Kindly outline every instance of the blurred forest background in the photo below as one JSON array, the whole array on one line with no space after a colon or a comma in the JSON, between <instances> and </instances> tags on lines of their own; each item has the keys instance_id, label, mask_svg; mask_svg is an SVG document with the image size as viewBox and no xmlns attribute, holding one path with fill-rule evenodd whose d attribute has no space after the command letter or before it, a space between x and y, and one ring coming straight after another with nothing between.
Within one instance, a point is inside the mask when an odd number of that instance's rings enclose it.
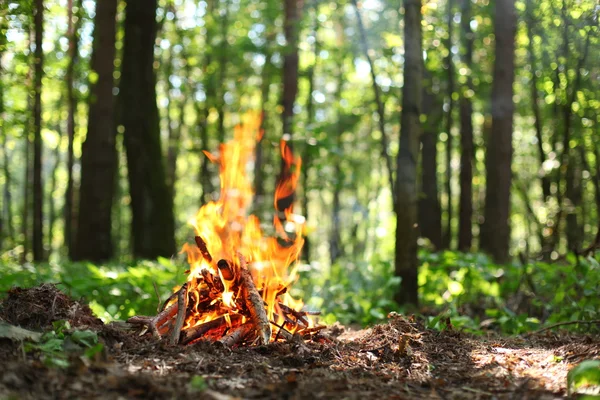
<instances>
[{"instance_id":1,"label":"blurred forest background","mask_svg":"<svg viewBox=\"0 0 600 400\"><path fill-rule=\"evenodd\" d=\"M1 288L44 281L62 282L74 295L84 296L105 320L152 312L156 305L153 282L165 293L182 280L186 262L176 253L194 234L187 222L201 205L218 195L218 168L202 153L229 139L245 111L262 112L264 134L254 162L255 211L265 221L272 221L274 189L280 168L279 141L285 139L304 160L296 207L307 219L307 240L296 290L310 306L324 310L324 320L366 324L384 318L387 311L418 303L434 328L449 322L477 332L493 327L516 333L549 322L600 318L600 268L596 251L600 244L600 7L595 0L445 0L441 1L211 0L10 0L0 2L0 211Z\"/></svg>"}]
</instances>

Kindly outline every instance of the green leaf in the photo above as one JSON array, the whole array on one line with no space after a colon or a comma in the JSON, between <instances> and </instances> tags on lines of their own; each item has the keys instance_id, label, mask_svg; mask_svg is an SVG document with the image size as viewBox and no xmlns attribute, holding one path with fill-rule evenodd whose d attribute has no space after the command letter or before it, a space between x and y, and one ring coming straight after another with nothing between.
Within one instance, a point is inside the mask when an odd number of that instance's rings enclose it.
<instances>
[{"instance_id":1,"label":"green leaf","mask_svg":"<svg viewBox=\"0 0 600 400\"><path fill-rule=\"evenodd\" d=\"M587 389L590 388L600 391L600 360L586 360L581 363L569 371L567 378L568 388L569 394L578 393L580 390L585 388L586 393L590 394Z\"/></svg>"},{"instance_id":2,"label":"green leaf","mask_svg":"<svg viewBox=\"0 0 600 400\"><path fill-rule=\"evenodd\" d=\"M74 342L83 345L87 347L92 347L98 343L98 338L96 333L90 330L77 330L72 333L71 338Z\"/></svg>"},{"instance_id":3,"label":"green leaf","mask_svg":"<svg viewBox=\"0 0 600 400\"><path fill-rule=\"evenodd\" d=\"M207 385L205 380L203 376L198 375L194 376L193 376L190 382L190 386L193 392L194 391L203 391L207 389Z\"/></svg>"},{"instance_id":4,"label":"green leaf","mask_svg":"<svg viewBox=\"0 0 600 400\"><path fill-rule=\"evenodd\" d=\"M105 346L101 343L97 343L97 344L89 348L84 352L84 356L88 358L88 359L92 359L98 354L102 352Z\"/></svg>"}]
</instances>

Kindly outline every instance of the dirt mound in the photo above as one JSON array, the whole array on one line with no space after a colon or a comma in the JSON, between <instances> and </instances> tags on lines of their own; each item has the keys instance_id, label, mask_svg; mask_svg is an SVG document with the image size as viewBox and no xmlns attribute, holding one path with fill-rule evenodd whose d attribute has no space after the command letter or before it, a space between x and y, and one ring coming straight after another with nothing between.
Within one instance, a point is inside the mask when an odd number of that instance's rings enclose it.
<instances>
[{"instance_id":1,"label":"dirt mound","mask_svg":"<svg viewBox=\"0 0 600 400\"><path fill-rule=\"evenodd\" d=\"M15 287L9 290L7 298L0 304L0 318L11 324L35 330L42 330L52 326L53 321L68 320L72 327L81 327L102 328L103 322L95 316L89 306L74 300L62 292L53 284L43 284L37 287L29 288Z\"/></svg>"}]
</instances>

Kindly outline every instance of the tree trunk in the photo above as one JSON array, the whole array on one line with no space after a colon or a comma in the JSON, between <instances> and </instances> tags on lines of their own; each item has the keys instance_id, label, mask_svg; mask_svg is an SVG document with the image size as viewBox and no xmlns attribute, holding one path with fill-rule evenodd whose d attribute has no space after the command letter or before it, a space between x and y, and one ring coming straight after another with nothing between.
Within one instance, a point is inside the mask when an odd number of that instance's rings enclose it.
<instances>
[{"instance_id":1,"label":"tree trunk","mask_svg":"<svg viewBox=\"0 0 600 400\"><path fill-rule=\"evenodd\" d=\"M9 167L10 163L10 158L8 154L8 136L4 124L0 124L0 137L2 141L3 166L4 182L2 197L3 199L3 207L0 211L2 213L4 224L2 228L2 234L6 233L6 237L10 240L8 245L13 246L15 242L12 209L12 200L11 191L12 183L11 172ZM1 61L0 62L0 121L5 121L4 96L4 84L2 80L4 70ZM0 60L1 60L4 47L6 45L7 39L5 34L7 26L7 21L5 19L0 22Z\"/></svg>"},{"instance_id":2,"label":"tree trunk","mask_svg":"<svg viewBox=\"0 0 600 400\"><path fill-rule=\"evenodd\" d=\"M53 251L54 228L56 220L56 209L54 199L53 197L57 187L58 177L58 172L61 161L60 152L60 139L62 136L59 125L57 127L57 131L59 134L59 140L53 152L53 156L54 164L52 168L51 176L50 181L50 196L48 216L48 241L47 245L48 247L49 255L51 255Z\"/></svg>"},{"instance_id":3,"label":"tree trunk","mask_svg":"<svg viewBox=\"0 0 600 400\"><path fill-rule=\"evenodd\" d=\"M442 248L442 231L441 208L438 189L437 162L437 144L442 112L442 106L434 94L424 88L422 102L422 113L427 116L427 121L424 123L421 138L422 152L421 157L421 180L419 201L418 208L420 235L430 240L431 244L438 250Z\"/></svg>"},{"instance_id":4,"label":"tree trunk","mask_svg":"<svg viewBox=\"0 0 600 400\"><path fill-rule=\"evenodd\" d=\"M219 71L218 80L219 86L217 102L217 129L219 141L221 143L225 142L225 129L224 125L225 115L225 102L224 97L226 90L226 85L225 81L226 77L227 61L228 41L227 41L229 21L229 0L224 0L224 12L221 18L221 39L219 53Z\"/></svg>"},{"instance_id":5,"label":"tree trunk","mask_svg":"<svg viewBox=\"0 0 600 400\"><path fill-rule=\"evenodd\" d=\"M578 253L581 249L583 237L583 224L580 224L578 212L581 208L583 199L582 174L581 166L578 157L578 149L573 149L570 158L566 176L566 185L565 194L568 201L566 205L563 205L567 208L566 223L566 228L567 246L569 250Z\"/></svg>"},{"instance_id":6,"label":"tree trunk","mask_svg":"<svg viewBox=\"0 0 600 400\"><path fill-rule=\"evenodd\" d=\"M284 26L284 30L287 46L283 56L283 80L282 103L283 110L282 114L283 132L284 135L289 135L288 142L293 137L293 117L294 111L293 109L298 90L298 73L299 67L298 44L299 26L301 18L301 0L284 0L284 13L285 19Z\"/></svg>"},{"instance_id":7,"label":"tree trunk","mask_svg":"<svg viewBox=\"0 0 600 400\"><path fill-rule=\"evenodd\" d=\"M511 167L513 150L512 145L514 104L513 103L513 85L515 73L514 66L516 19L515 0L496 0L494 30L496 42L492 92L492 129L486 156L486 197L484 215L485 220L482 229L482 248L493 256L496 262L505 263L509 258L510 232L510 192L512 177Z\"/></svg>"},{"instance_id":8,"label":"tree trunk","mask_svg":"<svg viewBox=\"0 0 600 400\"><path fill-rule=\"evenodd\" d=\"M212 58L211 53L206 53L204 61L203 70L205 93L206 95L203 109L201 109L199 103L195 100L194 105L200 136L200 146L205 150L211 151L209 140L208 121L211 106L215 103L216 91L215 73L212 70ZM204 154L200 153L200 160L199 181L202 188L202 192L200 202L204 204L209 201L211 196L215 189L211 179L210 168L210 161ZM215 4L216 0L207 0L206 30L205 39L206 44L212 42L215 8Z\"/></svg>"},{"instance_id":9,"label":"tree trunk","mask_svg":"<svg viewBox=\"0 0 600 400\"><path fill-rule=\"evenodd\" d=\"M315 0L313 6L315 14L315 22L312 33L314 40L314 45L313 52L315 61L309 68L307 72L308 88L307 102L306 107L308 132L311 131L315 120L314 103L312 94L315 90L315 72L319 58L320 46L318 39L319 25L320 23L316 17L318 13L318 1ZM312 161L312 143L311 145L312 138L309 137L305 142L302 160L301 181L302 179L302 211L307 222L310 218L308 209L309 199L309 167ZM304 245L302 251L302 257L305 263L310 263L310 259L311 241L309 236L305 236Z\"/></svg>"},{"instance_id":10,"label":"tree trunk","mask_svg":"<svg viewBox=\"0 0 600 400\"><path fill-rule=\"evenodd\" d=\"M302 0L284 0L284 30L287 46L283 56L283 84L281 104L283 109L282 113L283 139L288 145L291 151L293 148L292 140L293 136L293 109L298 90L299 61L298 48L298 33L300 28ZM285 217L283 211L291 206L295 200L296 194L292 193L290 196L280 199L276 203L276 207L281 219ZM278 181L283 181L286 177L285 164L282 157L280 175Z\"/></svg>"},{"instance_id":11,"label":"tree trunk","mask_svg":"<svg viewBox=\"0 0 600 400\"><path fill-rule=\"evenodd\" d=\"M116 32L116 18L117 0L105 0L98 3L95 18L94 47L90 66L97 74L98 80L90 85L89 110L87 137L82 149L81 164L81 178L79 214L79 222L76 239L76 248L73 254L75 260L105 261L113 257L114 251L112 239L112 208L115 185L117 160L114 101L113 91L114 83L113 75L114 67ZM122 82L127 79L124 74Z\"/></svg>"},{"instance_id":12,"label":"tree trunk","mask_svg":"<svg viewBox=\"0 0 600 400\"><path fill-rule=\"evenodd\" d=\"M72 244L74 236L73 230L75 226L76 220L74 217L74 201L73 197L74 185L73 171L74 161L74 155L73 146L75 135L75 116L77 104L73 89L74 73L75 66L78 58L78 38L77 34L81 19L81 16L76 23L74 22L73 5L73 0L68 0L68 28L67 35L69 43L69 63L67 67L66 77L68 109L67 126L68 145L67 152L67 186L65 194L64 221L64 235L65 245L70 256L73 256L73 248ZM78 0L78 5L80 11L82 8L82 0Z\"/></svg>"},{"instance_id":13,"label":"tree trunk","mask_svg":"<svg viewBox=\"0 0 600 400\"><path fill-rule=\"evenodd\" d=\"M34 146L33 173L33 255L34 261L43 261L45 258L43 242L43 194L42 171L42 138L41 134L42 114L41 94L42 88L43 64L43 51L42 47L43 37L44 7L43 0L35 0L35 11L34 15L35 37L34 68Z\"/></svg>"},{"instance_id":14,"label":"tree trunk","mask_svg":"<svg viewBox=\"0 0 600 400\"><path fill-rule=\"evenodd\" d=\"M445 186L447 197L446 208L447 216L445 229L443 239L443 248L450 248L452 243L452 223L454 212L453 208L452 177L452 160L453 140L452 135L453 119L454 103L453 94L455 89L454 78L454 64L452 58L453 20L453 6L454 0L447 0L447 23L448 37L446 43L448 54L445 60L445 68L447 73L448 105L448 109L446 117L446 122L445 131L447 135L446 146Z\"/></svg>"},{"instance_id":15,"label":"tree trunk","mask_svg":"<svg viewBox=\"0 0 600 400\"><path fill-rule=\"evenodd\" d=\"M154 46L157 29L156 18L157 0L128 0L125 12L123 56L122 60L120 89L118 101L119 122L124 128L124 141L127 157L129 183L131 198L133 253L136 257L149 258L172 255L175 251L174 230L173 200L167 188L161 148L159 118L156 100L156 77L153 69L154 57Z\"/></svg>"},{"instance_id":16,"label":"tree trunk","mask_svg":"<svg viewBox=\"0 0 600 400\"><path fill-rule=\"evenodd\" d=\"M423 72L421 20L421 0L405 0L404 34L405 42L404 85L402 91L402 106L400 144L397 160L396 202L395 206L397 223L395 253L395 274L401 278L400 289L394 299L400 304L407 304L418 305L417 219L418 212L417 179L417 166L421 128L420 122Z\"/></svg>"},{"instance_id":17,"label":"tree trunk","mask_svg":"<svg viewBox=\"0 0 600 400\"><path fill-rule=\"evenodd\" d=\"M571 84L567 82L567 102L562 106L564 127L562 147L562 152L560 158L560 167L557 182L557 201L559 209L555 219L555 225L552 237L552 249L555 249L559 242L560 238L560 229L562 217L565 211L565 205L563 204L565 197L572 202L572 200L569 196L574 195L575 191L571 185L575 182L569 180L569 176L574 177L573 166L571 160L573 156L570 148L572 119L572 107L581 83L581 71L588 56L591 36L589 31L586 36L582 57L579 58L575 72L575 81ZM566 175L565 183L566 189L563 189L563 181L562 170ZM574 212L571 208L567 214ZM564 21L565 25L567 24L565 16ZM574 249L569 246L569 250L576 250ZM564 40L567 40L566 33ZM571 219L571 223L576 222Z\"/></svg>"},{"instance_id":18,"label":"tree trunk","mask_svg":"<svg viewBox=\"0 0 600 400\"><path fill-rule=\"evenodd\" d=\"M468 70L466 86L463 88L463 92L460 100L460 133L461 155L460 186L459 221L458 250L466 252L470 251L472 245L473 189L472 189L474 153L473 134L473 125L472 118L473 108L471 98L474 94L474 89L472 77L474 35L470 27L471 17L471 0L463 0L461 18L462 32L464 36L464 63Z\"/></svg>"},{"instance_id":19,"label":"tree trunk","mask_svg":"<svg viewBox=\"0 0 600 400\"><path fill-rule=\"evenodd\" d=\"M255 156L255 173L254 178L255 202L259 207L263 204L265 193L265 182L264 184L265 174L263 169L264 159L264 134L267 118L267 112L271 80L271 52L268 48L269 42L265 43L265 63L261 72L261 118L260 131L263 133L256 145Z\"/></svg>"},{"instance_id":20,"label":"tree trunk","mask_svg":"<svg viewBox=\"0 0 600 400\"><path fill-rule=\"evenodd\" d=\"M528 45L529 61L531 68L531 80L530 84L531 100L538 150L538 154L540 165L540 178L544 202L546 202L551 195L550 188L551 183L550 178L544 171L544 164L546 160L546 154L543 147L542 122L537 85L537 64L535 54L533 27L536 22L533 13L534 2L531 0L527 0L527 23L526 23L528 38Z\"/></svg>"},{"instance_id":21,"label":"tree trunk","mask_svg":"<svg viewBox=\"0 0 600 400\"><path fill-rule=\"evenodd\" d=\"M378 84L377 85L375 66L370 55L366 31L363 25L362 18L358 7L357 0L352 0L353 5L354 7L360 34L360 45L364 55L370 67L370 71L375 103L377 108L378 120L378 124L381 134L382 156L385 162L388 171L388 178L392 195L394 197L396 193L394 179L394 173L392 165L392 159L388 152L389 146L388 137L385 128L385 111ZM392 200L395 204L395 199Z\"/></svg>"}]
</instances>

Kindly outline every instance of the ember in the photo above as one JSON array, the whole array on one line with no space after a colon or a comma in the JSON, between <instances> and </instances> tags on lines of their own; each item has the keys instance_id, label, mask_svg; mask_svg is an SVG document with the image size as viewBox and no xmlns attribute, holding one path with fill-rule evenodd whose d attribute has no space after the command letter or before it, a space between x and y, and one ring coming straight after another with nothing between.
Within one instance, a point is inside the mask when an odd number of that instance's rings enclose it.
<instances>
[{"instance_id":1,"label":"ember","mask_svg":"<svg viewBox=\"0 0 600 400\"><path fill-rule=\"evenodd\" d=\"M247 213L252 202L253 194L248 168L253 158L256 143L260 138L260 118L248 116L246 123L236 127L233 140L220 146L219 156L204 152L211 161L220 165L221 192L219 200L204 205L190 222L196 230L195 247L185 244L182 251L187 253L190 268L187 282L175 291L163 305L161 312L154 317L135 316L128 323L145 325L157 339L168 335L172 344L191 344L202 339L220 342L228 346L243 344L264 344L279 340L290 340L294 334L309 335L324 327L315 325L311 316L319 313L302 311L303 302L291 298L288 289L295 278L295 268L293 264L297 261L304 241L303 236L304 218L293 213L293 204L285 209L283 221L276 213L274 223L278 237L266 237L261 230L258 218ZM292 195L295 190L300 172L301 160L294 157L288 146L282 141L281 150L285 168L275 191L275 203Z\"/></svg>"}]
</instances>

